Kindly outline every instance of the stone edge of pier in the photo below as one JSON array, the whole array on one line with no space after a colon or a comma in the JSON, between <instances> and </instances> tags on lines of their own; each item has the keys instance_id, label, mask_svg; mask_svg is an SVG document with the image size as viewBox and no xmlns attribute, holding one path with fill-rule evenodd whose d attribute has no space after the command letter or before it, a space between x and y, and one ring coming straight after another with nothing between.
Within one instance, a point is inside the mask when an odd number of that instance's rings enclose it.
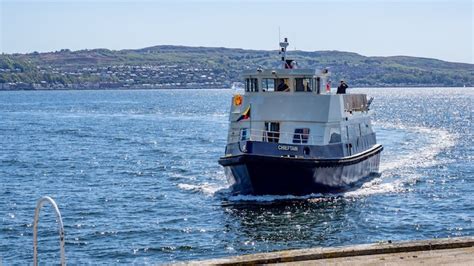
<instances>
[{"instance_id":1,"label":"stone edge of pier","mask_svg":"<svg viewBox=\"0 0 474 266\"><path fill-rule=\"evenodd\" d=\"M179 263L176 265L248 265L291 262L316 260L338 258L360 256L372 255L389 254L405 252L413 252L448 249L467 248L474 246L474 236L466 236L468 237L446 238L397 242L392 243L388 242L337 247L313 248L289 250L236 256L231 257L197 261L191 261Z\"/></svg>"}]
</instances>

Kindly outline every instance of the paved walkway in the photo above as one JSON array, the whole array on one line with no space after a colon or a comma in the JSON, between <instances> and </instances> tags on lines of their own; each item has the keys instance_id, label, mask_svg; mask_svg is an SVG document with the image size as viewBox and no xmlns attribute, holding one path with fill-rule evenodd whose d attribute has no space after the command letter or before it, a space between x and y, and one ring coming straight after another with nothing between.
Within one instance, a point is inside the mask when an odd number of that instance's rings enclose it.
<instances>
[{"instance_id":1,"label":"paved walkway","mask_svg":"<svg viewBox=\"0 0 474 266\"><path fill-rule=\"evenodd\" d=\"M245 265L268 264L293 265L467 265L474 266L474 236L468 237L437 239L391 243L383 243L327 248L316 248L293 250L254 254L202 261L196 261L181 263L191 265Z\"/></svg>"},{"instance_id":2,"label":"paved walkway","mask_svg":"<svg viewBox=\"0 0 474 266\"><path fill-rule=\"evenodd\" d=\"M301 261L277 264L280 265L325 265L329 266L336 265L340 266L357 265L454 265L469 265L474 266L474 247L469 248L463 248L439 250L423 251L407 252L387 254L346 257L330 259L324 259L308 261Z\"/></svg>"}]
</instances>

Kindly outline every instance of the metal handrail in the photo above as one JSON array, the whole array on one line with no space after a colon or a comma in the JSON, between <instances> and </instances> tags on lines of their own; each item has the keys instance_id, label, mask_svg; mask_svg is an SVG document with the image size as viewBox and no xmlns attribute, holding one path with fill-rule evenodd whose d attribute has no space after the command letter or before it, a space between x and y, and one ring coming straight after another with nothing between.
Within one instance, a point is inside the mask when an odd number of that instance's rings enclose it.
<instances>
[{"instance_id":1,"label":"metal handrail","mask_svg":"<svg viewBox=\"0 0 474 266\"><path fill-rule=\"evenodd\" d=\"M64 242L65 237L64 236L64 228L60 212L58 206L52 198L48 196L45 196L38 200L35 210L34 224L33 229L33 247L34 255L33 253L34 264L32 265L38 266L37 251L37 229L39 218L39 214L42 207L44 203L48 202L52 205L55 212L59 227L60 245L61 265L66 265L65 251Z\"/></svg>"},{"instance_id":2,"label":"metal handrail","mask_svg":"<svg viewBox=\"0 0 474 266\"><path fill-rule=\"evenodd\" d=\"M299 133L280 131L274 131L254 129L248 129L249 133L248 136L246 140L250 140L259 141L269 142L269 139L275 139L275 137L269 136L269 132L271 136L271 134L279 134L279 139L285 138L293 140L295 136L298 136L301 141L305 135L307 138L307 143L310 144L316 144L315 141L315 137L310 134ZM230 137L230 142L236 142L241 140L240 137L240 129L238 130L234 130L234 134Z\"/></svg>"}]
</instances>

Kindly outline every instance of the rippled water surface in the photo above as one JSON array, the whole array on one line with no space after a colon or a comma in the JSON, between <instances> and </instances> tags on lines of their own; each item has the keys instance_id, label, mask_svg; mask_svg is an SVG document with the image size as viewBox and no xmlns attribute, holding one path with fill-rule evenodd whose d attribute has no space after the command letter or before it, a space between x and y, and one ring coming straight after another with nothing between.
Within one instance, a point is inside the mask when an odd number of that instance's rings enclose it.
<instances>
[{"instance_id":1,"label":"rippled water surface","mask_svg":"<svg viewBox=\"0 0 474 266\"><path fill-rule=\"evenodd\" d=\"M0 264L32 263L32 224L36 201L43 195L50 195L56 200L62 213L66 236L66 256L69 263L158 263L211 258L276 250L324 246L335 246L374 242L474 235L474 177L472 124L474 89L421 88L417 89L356 89L373 97L374 125L379 141L385 147L381 161L381 176L365 184L362 188L342 194L314 195L303 197L281 196L229 196L222 168L216 162L223 153L227 128L227 117L232 91L207 90L145 91L34 91L0 92ZM41 215L39 229L39 260L48 263L59 262L59 244L55 220L51 207L45 206Z\"/></svg>"}]
</instances>

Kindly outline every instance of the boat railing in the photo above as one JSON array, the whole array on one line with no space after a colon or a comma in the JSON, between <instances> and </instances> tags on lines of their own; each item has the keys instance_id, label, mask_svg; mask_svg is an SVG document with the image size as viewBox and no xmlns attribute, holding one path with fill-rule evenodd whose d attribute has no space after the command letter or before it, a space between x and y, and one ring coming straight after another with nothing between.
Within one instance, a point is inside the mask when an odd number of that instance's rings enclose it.
<instances>
[{"instance_id":1,"label":"boat railing","mask_svg":"<svg viewBox=\"0 0 474 266\"><path fill-rule=\"evenodd\" d=\"M275 131L254 129L247 129L245 132L238 130L232 132L229 139L229 143L234 143L240 141L244 141L248 140L252 141L271 142L279 143L296 144L315 144L321 141L320 139L310 134L304 133L300 133L279 131Z\"/></svg>"},{"instance_id":2,"label":"boat railing","mask_svg":"<svg viewBox=\"0 0 474 266\"><path fill-rule=\"evenodd\" d=\"M369 105L367 98L365 94L344 94L343 97L344 106L344 110L347 112L353 112L353 111L357 112L361 112L368 111Z\"/></svg>"}]
</instances>

